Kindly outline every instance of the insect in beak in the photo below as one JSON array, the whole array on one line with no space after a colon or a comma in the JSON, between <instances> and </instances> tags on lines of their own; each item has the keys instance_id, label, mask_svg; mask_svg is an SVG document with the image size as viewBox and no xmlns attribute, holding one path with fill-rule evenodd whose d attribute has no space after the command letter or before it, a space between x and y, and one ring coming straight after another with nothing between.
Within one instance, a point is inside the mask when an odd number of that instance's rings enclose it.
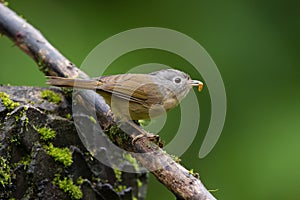
<instances>
[{"instance_id":1,"label":"insect in beak","mask_svg":"<svg viewBox=\"0 0 300 200\"><path fill-rule=\"evenodd\" d=\"M195 80L190 80L190 82L189 82L191 86L198 86L198 90L199 92L202 91L203 87L203 83L201 81Z\"/></svg>"}]
</instances>

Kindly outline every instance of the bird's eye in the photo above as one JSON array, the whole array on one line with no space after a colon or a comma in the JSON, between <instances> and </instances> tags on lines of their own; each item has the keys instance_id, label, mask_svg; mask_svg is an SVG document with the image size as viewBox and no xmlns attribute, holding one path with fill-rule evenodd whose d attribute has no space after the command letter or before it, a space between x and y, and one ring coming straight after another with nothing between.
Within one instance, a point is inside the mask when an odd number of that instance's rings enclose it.
<instances>
[{"instance_id":1,"label":"bird's eye","mask_svg":"<svg viewBox=\"0 0 300 200\"><path fill-rule=\"evenodd\" d=\"M181 82L181 78L178 78L178 77L174 79L175 83L180 83Z\"/></svg>"}]
</instances>

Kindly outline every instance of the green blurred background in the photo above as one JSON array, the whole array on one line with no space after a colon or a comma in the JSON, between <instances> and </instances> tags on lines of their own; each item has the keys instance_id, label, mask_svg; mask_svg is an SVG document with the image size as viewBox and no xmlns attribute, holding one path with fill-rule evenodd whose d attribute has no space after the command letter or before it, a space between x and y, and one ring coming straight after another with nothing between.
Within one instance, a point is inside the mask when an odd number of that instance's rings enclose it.
<instances>
[{"instance_id":1,"label":"green blurred background","mask_svg":"<svg viewBox=\"0 0 300 200\"><path fill-rule=\"evenodd\" d=\"M218 199L227 200L265 200L284 199L288 200L299 199L300 171L300 63L299 49L300 43L300 14L298 1L256 1L250 0L208 1L183 1L177 0L169 1L105 0L89 2L65 0L31 0L25 1L9 0L9 6L40 30L50 42L79 67L85 57L98 43L115 34L132 28L152 26L170 28L181 32L191 37L203 45L216 63L223 78L227 94L228 107L226 123L219 141L211 153L202 160L197 157L210 117L209 95L206 89L197 95L201 101L201 127L197 136L192 145L182 157L183 165L199 173L204 184L210 189L218 189L214 194ZM45 78L33 61L5 37L0 37L0 84L44 86ZM129 53L114 62L108 73L121 72L126 69L144 63L156 62L179 68L191 73L191 67L184 60L165 52L152 50ZM173 195L151 176L146 200L159 199L174 199ZM173 137L163 134L162 138L168 141Z\"/></svg>"}]
</instances>

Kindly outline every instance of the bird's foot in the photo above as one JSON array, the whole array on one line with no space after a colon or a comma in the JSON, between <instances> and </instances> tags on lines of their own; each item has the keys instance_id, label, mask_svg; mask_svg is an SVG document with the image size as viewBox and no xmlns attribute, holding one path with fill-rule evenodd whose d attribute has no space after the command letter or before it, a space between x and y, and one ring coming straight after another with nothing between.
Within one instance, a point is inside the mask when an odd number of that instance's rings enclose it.
<instances>
[{"instance_id":1,"label":"bird's foot","mask_svg":"<svg viewBox=\"0 0 300 200\"><path fill-rule=\"evenodd\" d=\"M146 138L150 141L156 144L161 148L163 148L163 144L164 145L162 141L160 139L159 135L151 134L152 133L148 133L144 134L140 134L134 137L132 141L133 146L138 140L140 140L142 138Z\"/></svg>"}]
</instances>

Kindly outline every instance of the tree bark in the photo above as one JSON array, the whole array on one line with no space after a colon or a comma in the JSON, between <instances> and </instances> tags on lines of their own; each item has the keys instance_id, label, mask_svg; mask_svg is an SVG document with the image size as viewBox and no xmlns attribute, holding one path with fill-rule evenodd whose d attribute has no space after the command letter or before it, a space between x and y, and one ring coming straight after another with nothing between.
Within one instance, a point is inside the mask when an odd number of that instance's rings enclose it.
<instances>
[{"instance_id":1,"label":"tree bark","mask_svg":"<svg viewBox=\"0 0 300 200\"><path fill-rule=\"evenodd\" d=\"M85 199L93 200L104 199L128 200L134 197L141 200L145 198L147 185L147 173L131 173L117 171L102 163L93 157L85 147L75 128L74 122L70 114L72 111L70 102L65 97L64 92L60 89L50 88L0 86L0 199L8 199L12 198L19 199ZM108 149L101 147L98 152L109 162L111 162L111 157ZM42 96L43 92L52 92L59 97L59 101L54 102L50 99ZM136 167L130 162L124 162L122 168L130 168L134 172ZM82 116L82 120L89 121L89 116ZM52 146L55 151L48 150Z\"/></svg>"}]
</instances>

